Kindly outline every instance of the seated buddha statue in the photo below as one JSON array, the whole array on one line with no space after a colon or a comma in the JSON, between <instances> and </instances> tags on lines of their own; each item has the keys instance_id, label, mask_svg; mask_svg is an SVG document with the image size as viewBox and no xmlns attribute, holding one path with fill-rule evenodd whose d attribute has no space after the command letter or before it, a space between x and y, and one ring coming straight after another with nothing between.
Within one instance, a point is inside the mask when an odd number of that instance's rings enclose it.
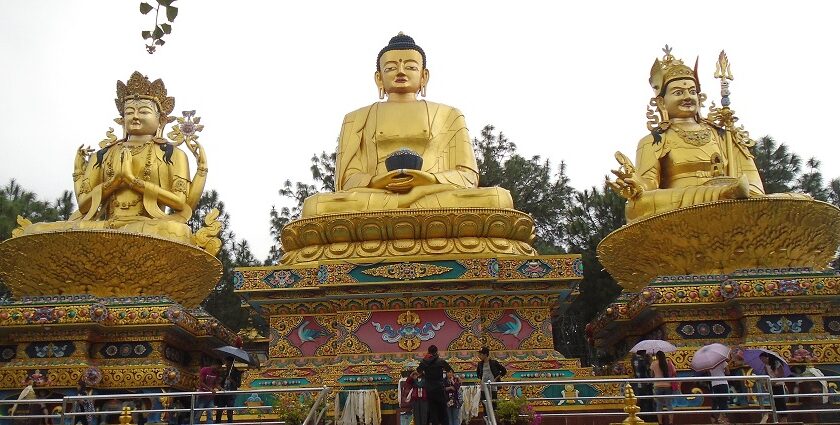
<instances>
[{"instance_id":1,"label":"seated buddha statue","mask_svg":"<svg viewBox=\"0 0 840 425\"><path fill-rule=\"evenodd\" d=\"M478 207L493 208L514 208L509 191L497 187L479 188L477 166L471 142L462 113L454 107L418 99L417 95L425 96L430 73L426 65L426 54L410 37L401 33L396 36L379 52L374 76L381 101L349 113L344 118L338 142L336 165L336 193L315 194L305 200L302 212L303 218L333 213L414 208ZM421 166L414 168L387 169L387 158L407 151L419 157Z\"/></svg>"},{"instance_id":2,"label":"seated buddha statue","mask_svg":"<svg viewBox=\"0 0 840 425\"><path fill-rule=\"evenodd\" d=\"M154 235L190 244L192 235L187 223L203 191L207 173L206 157L202 148L194 138L189 138L187 146L197 158L197 173L191 179L186 152L162 137L165 125L176 118L168 116L174 110L174 97L168 97L163 81L159 79L153 82L138 72L134 72L126 83L118 82L116 104L120 117L114 120L123 126L125 136L119 140L109 130L108 138L100 143L101 150L94 151L80 146L75 159L73 178L78 210L73 213L68 221L30 224L22 229L22 235L55 231L93 229L118 229L128 232ZM178 129L178 134L183 141L183 136Z\"/></svg>"},{"instance_id":3,"label":"seated buddha statue","mask_svg":"<svg viewBox=\"0 0 840 425\"><path fill-rule=\"evenodd\" d=\"M754 143L742 129L733 127L730 113L728 126L723 119L715 120L700 116L700 109L706 96L701 93L696 64L693 70L674 57L666 45L664 58L654 61L649 81L655 95L649 104L656 107L656 112L649 108L648 113L650 133L640 140L637 147L635 165L620 152L615 154L621 168L612 171L618 179L608 182L613 189L628 200L625 211L628 223L671 210L726 199L739 199L764 196L764 189L752 154L749 149ZM728 98L724 97L723 105L728 108Z\"/></svg>"}]
</instances>

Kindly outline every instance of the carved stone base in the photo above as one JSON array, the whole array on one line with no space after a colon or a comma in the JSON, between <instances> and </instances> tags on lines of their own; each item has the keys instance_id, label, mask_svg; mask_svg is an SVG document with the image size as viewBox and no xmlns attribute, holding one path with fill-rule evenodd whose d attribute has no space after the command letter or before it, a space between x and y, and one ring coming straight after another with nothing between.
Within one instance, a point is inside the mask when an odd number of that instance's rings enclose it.
<instances>
[{"instance_id":1,"label":"carved stone base","mask_svg":"<svg viewBox=\"0 0 840 425\"><path fill-rule=\"evenodd\" d=\"M282 260L283 264L304 264L327 260L364 260L368 261L394 257L412 259L445 254L459 254L505 256L533 256L537 254L530 244L534 237L534 224L529 215L515 210L479 208L418 209L361 212L357 213L333 214L298 220L286 225L281 235L281 242L286 253Z\"/></svg>"},{"instance_id":2,"label":"carved stone base","mask_svg":"<svg viewBox=\"0 0 840 425\"><path fill-rule=\"evenodd\" d=\"M111 230L75 230L69 231L24 235L0 243L0 277L8 285L15 297L44 295L89 294L100 297L117 297L166 294L174 300L188 307L196 306L205 298L221 277L222 265L215 257L200 248L160 238Z\"/></svg>"},{"instance_id":3,"label":"carved stone base","mask_svg":"<svg viewBox=\"0 0 840 425\"><path fill-rule=\"evenodd\" d=\"M720 201L672 211L647 218L625 226L608 235L598 246L598 257L607 270L627 290L638 291L657 276L697 274L724 274L743 269L805 267L823 270L834 257L836 249L840 243L840 209L821 201L767 197L729 201Z\"/></svg>"}]
</instances>

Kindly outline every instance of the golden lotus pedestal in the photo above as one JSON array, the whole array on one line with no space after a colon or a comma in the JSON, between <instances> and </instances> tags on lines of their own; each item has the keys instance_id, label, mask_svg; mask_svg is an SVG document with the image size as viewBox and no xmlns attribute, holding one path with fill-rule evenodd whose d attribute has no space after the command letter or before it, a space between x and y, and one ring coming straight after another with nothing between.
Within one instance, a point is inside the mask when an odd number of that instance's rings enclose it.
<instances>
[{"instance_id":1,"label":"golden lotus pedestal","mask_svg":"<svg viewBox=\"0 0 840 425\"><path fill-rule=\"evenodd\" d=\"M840 210L823 202L799 199L760 198L737 201L716 202L654 216L617 230L603 240L598 249L602 263L626 289L619 299L604 310L586 328L591 344L621 359L635 343L644 339L665 339L677 345L678 351L669 355L680 369L689 375L691 357L699 347L714 342L747 348L762 347L778 352L793 365L812 364L833 375L840 365L840 274L826 267L840 244ZM702 403L702 398L678 400L685 407ZM684 394L694 389L685 387Z\"/></svg>"},{"instance_id":2,"label":"golden lotus pedestal","mask_svg":"<svg viewBox=\"0 0 840 425\"><path fill-rule=\"evenodd\" d=\"M408 209L332 214L298 220L288 224L282 231L281 240L285 253L282 264L316 264L323 261L375 261L385 259L403 258L408 260L422 258L432 259L441 255L462 254L472 256L532 256L537 254L530 244L534 237L534 222L527 214L512 209L468 208L443 208L439 209Z\"/></svg>"},{"instance_id":3,"label":"golden lotus pedestal","mask_svg":"<svg viewBox=\"0 0 840 425\"><path fill-rule=\"evenodd\" d=\"M19 236L0 243L0 275L15 297L13 302L0 305L0 391L19 392L25 378L34 377L38 388L54 391L76 387L81 378L96 389L112 391L176 389L194 390L202 357L211 354L211 347L232 344L237 336L203 310L193 309L217 282L221 274L221 265L213 256L195 247L159 238L110 230L43 233Z\"/></svg>"},{"instance_id":4,"label":"golden lotus pedestal","mask_svg":"<svg viewBox=\"0 0 840 425\"><path fill-rule=\"evenodd\" d=\"M300 220L287 225L281 236L286 255L281 266L238 268L234 277L235 290L268 320L272 335L266 349L268 360L262 369L248 374L245 381L251 388L326 385L339 389L378 388L386 412L393 413L398 404L397 385L402 371L414 368L432 344L467 383L476 383L477 350L486 345L509 370L507 379L556 378L592 374L591 369L581 367L578 359L566 359L554 350L551 322L552 309L572 292L572 284L583 277L580 255L538 256L530 245L533 235L533 222L528 215L512 210L472 208L385 211L349 214L334 214ZM563 388L527 387L532 394L559 398ZM589 395L604 394L604 388L582 385L579 392Z\"/></svg>"}]
</instances>

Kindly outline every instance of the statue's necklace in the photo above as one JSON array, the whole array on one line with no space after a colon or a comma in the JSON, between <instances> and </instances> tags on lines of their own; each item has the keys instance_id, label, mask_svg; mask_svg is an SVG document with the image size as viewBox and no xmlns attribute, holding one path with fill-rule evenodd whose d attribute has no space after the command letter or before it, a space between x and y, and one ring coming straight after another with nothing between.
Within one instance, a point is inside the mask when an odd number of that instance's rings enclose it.
<instances>
[{"instance_id":1,"label":"statue's necklace","mask_svg":"<svg viewBox=\"0 0 840 425\"><path fill-rule=\"evenodd\" d=\"M701 130L691 131L684 130L674 126L670 128L673 129L677 135L681 138L687 143L694 146L702 146L710 142L712 138L712 134L711 129L706 128Z\"/></svg>"}]
</instances>

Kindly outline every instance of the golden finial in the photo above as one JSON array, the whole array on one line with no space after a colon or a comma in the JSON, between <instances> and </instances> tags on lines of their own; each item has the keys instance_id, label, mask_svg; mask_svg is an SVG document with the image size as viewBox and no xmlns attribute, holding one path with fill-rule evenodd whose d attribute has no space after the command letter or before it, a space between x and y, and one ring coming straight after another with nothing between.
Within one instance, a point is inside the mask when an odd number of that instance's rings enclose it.
<instances>
[{"instance_id":1,"label":"golden finial","mask_svg":"<svg viewBox=\"0 0 840 425\"><path fill-rule=\"evenodd\" d=\"M731 70L730 64L727 56L724 50L722 50L719 55L719 57L716 65L716 69L714 75L715 78L733 80L733 76Z\"/></svg>"},{"instance_id":2,"label":"golden finial","mask_svg":"<svg viewBox=\"0 0 840 425\"><path fill-rule=\"evenodd\" d=\"M640 411L640 407L637 406L637 398L630 384L628 382L625 386L624 412L628 414L628 416L621 424L631 424L642 425L646 423L643 420L636 416Z\"/></svg>"},{"instance_id":3,"label":"golden finial","mask_svg":"<svg viewBox=\"0 0 840 425\"><path fill-rule=\"evenodd\" d=\"M131 408L126 406L127 407L123 407L122 412L119 418L120 425L132 425L131 423L132 419L131 412Z\"/></svg>"}]
</instances>

